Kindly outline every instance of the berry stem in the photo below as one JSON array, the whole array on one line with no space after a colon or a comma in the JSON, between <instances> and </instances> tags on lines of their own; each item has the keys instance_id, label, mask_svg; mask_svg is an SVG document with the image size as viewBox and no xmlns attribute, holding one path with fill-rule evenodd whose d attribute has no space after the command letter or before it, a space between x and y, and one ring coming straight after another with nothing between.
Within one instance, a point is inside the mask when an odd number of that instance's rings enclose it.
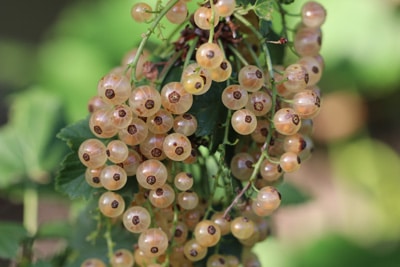
<instances>
[{"instance_id":1,"label":"berry stem","mask_svg":"<svg viewBox=\"0 0 400 267\"><path fill-rule=\"evenodd\" d=\"M211 26L210 28L209 35L208 43L213 43L214 35L214 29L215 13L214 4L212 0L210 2L209 0L211 11L211 18L210 22Z\"/></svg>"},{"instance_id":2,"label":"berry stem","mask_svg":"<svg viewBox=\"0 0 400 267\"><path fill-rule=\"evenodd\" d=\"M197 35L193 40L186 55L185 61L184 64L183 69L187 69L185 68L189 65L190 61L195 49L198 42L199 38Z\"/></svg>"},{"instance_id":3,"label":"berry stem","mask_svg":"<svg viewBox=\"0 0 400 267\"><path fill-rule=\"evenodd\" d=\"M230 45L228 45L228 47L231 51L240 61L243 65L249 65L249 63L247 61L242 55L234 46Z\"/></svg>"},{"instance_id":4,"label":"berry stem","mask_svg":"<svg viewBox=\"0 0 400 267\"><path fill-rule=\"evenodd\" d=\"M37 189L30 187L29 187L25 189L23 197L24 208L23 213L23 224L28 233L32 236L36 234L38 227L37 218L38 220L38 194Z\"/></svg>"},{"instance_id":5,"label":"berry stem","mask_svg":"<svg viewBox=\"0 0 400 267\"><path fill-rule=\"evenodd\" d=\"M163 8L153 22L150 27L145 34L143 34L142 39L137 50L137 52L133 61L129 65L131 69L131 81L134 83L138 82L137 81L135 73L136 73L136 69L140 56L142 53L148 40L160 22L161 20L174 5L180 1L178 0L172 0Z\"/></svg>"},{"instance_id":6,"label":"berry stem","mask_svg":"<svg viewBox=\"0 0 400 267\"><path fill-rule=\"evenodd\" d=\"M259 40L262 45L263 50L265 55L265 60L267 67L269 73L272 93L272 105L270 115L272 119L275 113L277 97L277 89L275 84L274 73L272 62L271 55L266 42L265 43L263 36L255 28L249 21L239 14L235 13L235 17L250 29L255 35ZM268 152L268 148L271 140L274 127L273 123L271 122L268 130L268 134L266 139L262 147L262 152L254 167L253 171L249 180L239 193L234 199L230 205L225 209L224 216L226 218L231 209L234 207L239 200L252 185L257 178L261 164L265 158L269 158Z\"/></svg>"},{"instance_id":7,"label":"berry stem","mask_svg":"<svg viewBox=\"0 0 400 267\"><path fill-rule=\"evenodd\" d=\"M104 233L104 237L106 241L107 247L108 258L110 259L113 257L114 251L114 247L115 243L112 241L112 237L111 233L112 227L111 219L106 218L106 232Z\"/></svg>"}]
</instances>

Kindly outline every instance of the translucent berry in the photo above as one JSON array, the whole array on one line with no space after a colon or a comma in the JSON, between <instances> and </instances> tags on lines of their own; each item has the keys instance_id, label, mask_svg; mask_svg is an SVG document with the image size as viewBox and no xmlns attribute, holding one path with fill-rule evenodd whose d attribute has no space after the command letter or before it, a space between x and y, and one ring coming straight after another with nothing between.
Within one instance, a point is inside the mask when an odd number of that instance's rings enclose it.
<instances>
[{"instance_id":1,"label":"translucent berry","mask_svg":"<svg viewBox=\"0 0 400 267\"><path fill-rule=\"evenodd\" d=\"M102 142L96 139L87 139L81 144L79 148L78 153L79 158L83 165L90 168L97 168L101 167L105 164L107 160L106 147Z\"/></svg>"},{"instance_id":2,"label":"translucent berry","mask_svg":"<svg viewBox=\"0 0 400 267\"><path fill-rule=\"evenodd\" d=\"M236 6L236 1L234 0L218 0L214 5L215 11L219 16L223 17L227 17L233 14L234 11Z\"/></svg>"},{"instance_id":3,"label":"translucent berry","mask_svg":"<svg viewBox=\"0 0 400 267\"><path fill-rule=\"evenodd\" d=\"M256 66L252 65L247 65L240 69L238 76L239 82L239 84L246 90L250 92L254 92L260 89L264 84L264 75L262 71Z\"/></svg>"},{"instance_id":4,"label":"translucent berry","mask_svg":"<svg viewBox=\"0 0 400 267\"><path fill-rule=\"evenodd\" d=\"M129 150L127 146L123 141L119 140L113 140L108 143L106 149L107 147L106 153L108 157L109 160L114 163L120 163L126 160L128 156L129 152Z\"/></svg>"},{"instance_id":5,"label":"translucent berry","mask_svg":"<svg viewBox=\"0 0 400 267\"><path fill-rule=\"evenodd\" d=\"M326 11L324 7L320 4L316 2L312 1L308 2L307 2L302 6L301 13L302 23L308 27L313 28L319 27L325 22L326 16Z\"/></svg>"},{"instance_id":6,"label":"translucent berry","mask_svg":"<svg viewBox=\"0 0 400 267\"><path fill-rule=\"evenodd\" d=\"M142 119L135 117L130 120L131 121L128 126L118 131L118 135L119 139L128 145L132 146L137 145L141 143L145 140L148 135L148 126Z\"/></svg>"},{"instance_id":7,"label":"translucent berry","mask_svg":"<svg viewBox=\"0 0 400 267\"><path fill-rule=\"evenodd\" d=\"M193 232L193 233L198 244L204 247L208 247L215 246L220 240L221 236L221 232L217 224L210 220L203 220L198 223L195 228Z\"/></svg>"},{"instance_id":8,"label":"translucent berry","mask_svg":"<svg viewBox=\"0 0 400 267\"><path fill-rule=\"evenodd\" d=\"M174 184L177 189L181 191L185 191L191 189L193 185L194 181L193 176L189 173L185 172L181 172L177 174L176 175L174 179Z\"/></svg>"},{"instance_id":9,"label":"translucent berry","mask_svg":"<svg viewBox=\"0 0 400 267\"><path fill-rule=\"evenodd\" d=\"M219 254L214 254L210 256L209 256L206 263L206 267L229 267L228 263L223 255Z\"/></svg>"},{"instance_id":10,"label":"translucent berry","mask_svg":"<svg viewBox=\"0 0 400 267\"><path fill-rule=\"evenodd\" d=\"M153 86L147 85L143 85L134 89L130 95L129 100L129 105L132 109L133 113L139 116L147 117L153 115L160 109L161 105L161 99L160 94Z\"/></svg>"},{"instance_id":11,"label":"translucent berry","mask_svg":"<svg viewBox=\"0 0 400 267\"><path fill-rule=\"evenodd\" d=\"M253 165L255 162L254 158L250 154L245 152L241 152L234 155L231 161L230 166L231 171L233 176L240 180L244 181L249 180L253 171L254 170Z\"/></svg>"},{"instance_id":12,"label":"translucent berry","mask_svg":"<svg viewBox=\"0 0 400 267\"><path fill-rule=\"evenodd\" d=\"M219 21L219 16L215 13L213 18L212 15L212 10L209 8L203 6L198 8L197 8L194 14L194 21L197 27L204 30L209 30L217 25Z\"/></svg>"},{"instance_id":13,"label":"translucent berry","mask_svg":"<svg viewBox=\"0 0 400 267\"><path fill-rule=\"evenodd\" d=\"M194 239L190 239L192 240L187 241L184 246L184 254L186 258L193 262L199 261L205 257L207 253L208 250L207 247L202 246Z\"/></svg>"},{"instance_id":14,"label":"translucent berry","mask_svg":"<svg viewBox=\"0 0 400 267\"><path fill-rule=\"evenodd\" d=\"M104 167L100 167L98 168L87 168L85 172L85 179L88 184L92 187L96 188L100 188L103 187L100 180L100 174L103 168Z\"/></svg>"},{"instance_id":15,"label":"translucent berry","mask_svg":"<svg viewBox=\"0 0 400 267\"><path fill-rule=\"evenodd\" d=\"M121 195L118 194L110 191L108 191L103 193L100 197L98 202L98 206L100 211L104 216L113 218L116 217L120 216L124 211L125 207L125 202Z\"/></svg>"},{"instance_id":16,"label":"translucent berry","mask_svg":"<svg viewBox=\"0 0 400 267\"><path fill-rule=\"evenodd\" d=\"M174 24L179 24L183 23L186 19L188 12L187 6L185 2L181 1L179 1L167 12L166 17L168 20L170 22Z\"/></svg>"},{"instance_id":17,"label":"translucent berry","mask_svg":"<svg viewBox=\"0 0 400 267\"><path fill-rule=\"evenodd\" d=\"M112 124L114 128L122 129L127 127L130 123L133 117L133 115L132 111L129 106L125 105L126 104L122 104L120 105L114 106L114 108L110 111L111 113L110 119Z\"/></svg>"},{"instance_id":18,"label":"translucent berry","mask_svg":"<svg viewBox=\"0 0 400 267\"><path fill-rule=\"evenodd\" d=\"M309 87L315 85L320 81L322 74L323 67L321 63L314 57L308 56L299 59L297 63L303 66L304 66L307 71L309 80L308 79L307 87Z\"/></svg>"},{"instance_id":19,"label":"translucent berry","mask_svg":"<svg viewBox=\"0 0 400 267\"><path fill-rule=\"evenodd\" d=\"M139 145L140 152L148 159L153 159L162 160L166 158L166 156L163 149L163 143L166 136L166 134L157 134L149 133L145 140Z\"/></svg>"},{"instance_id":20,"label":"translucent berry","mask_svg":"<svg viewBox=\"0 0 400 267\"><path fill-rule=\"evenodd\" d=\"M172 187L167 184L162 185L162 186L152 190L149 193L149 200L154 207L159 208L165 208L172 204L175 199L175 193Z\"/></svg>"},{"instance_id":21,"label":"translucent berry","mask_svg":"<svg viewBox=\"0 0 400 267\"><path fill-rule=\"evenodd\" d=\"M89 120L89 127L91 131L96 137L101 138L110 138L117 134L118 129L112 124L112 112L111 110L99 109L91 114Z\"/></svg>"},{"instance_id":22,"label":"translucent berry","mask_svg":"<svg viewBox=\"0 0 400 267\"><path fill-rule=\"evenodd\" d=\"M165 109L173 114L182 114L186 112L191 108L193 101L193 96L185 90L182 83L178 82L170 82L163 86L161 93L161 97L162 105Z\"/></svg>"},{"instance_id":23,"label":"translucent berry","mask_svg":"<svg viewBox=\"0 0 400 267\"><path fill-rule=\"evenodd\" d=\"M255 129L257 125L257 121L256 117L252 112L247 109L239 109L241 110L236 110L232 115L231 120L231 124L234 130L238 133L242 135L248 135L252 133Z\"/></svg>"},{"instance_id":24,"label":"translucent berry","mask_svg":"<svg viewBox=\"0 0 400 267\"><path fill-rule=\"evenodd\" d=\"M222 62L224 58L224 56L221 49L218 44L212 43L205 43L199 46L196 52L196 62L202 67L208 69L214 69L219 66Z\"/></svg>"},{"instance_id":25,"label":"translucent berry","mask_svg":"<svg viewBox=\"0 0 400 267\"><path fill-rule=\"evenodd\" d=\"M105 167L104 167L100 175L100 177L101 183L105 189L112 191L118 190L122 188L126 184L127 180L127 175L124 169L121 167L117 165L109 165Z\"/></svg>"},{"instance_id":26,"label":"translucent berry","mask_svg":"<svg viewBox=\"0 0 400 267\"><path fill-rule=\"evenodd\" d=\"M264 119L257 119L257 125L255 129L251 134L252 139L257 143L264 143L267 139L268 134L270 125L269 121Z\"/></svg>"},{"instance_id":27,"label":"translucent berry","mask_svg":"<svg viewBox=\"0 0 400 267\"><path fill-rule=\"evenodd\" d=\"M175 117L173 125L173 129L175 133L180 133L186 136L190 136L196 132L198 125L198 123L196 117L188 113L183 114Z\"/></svg>"},{"instance_id":28,"label":"translucent berry","mask_svg":"<svg viewBox=\"0 0 400 267\"><path fill-rule=\"evenodd\" d=\"M229 216L225 217L224 216L224 212L217 212L216 214L215 212L211 218L211 219L214 223L218 225L221 231L221 235L226 235L230 233L230 225L231 219Z\"/></svg>"},{"instance_id":29,"label":"translucent berry","mask_svg":"<svg viewBox=\"0 0 400 267\"><path fill-rule=\"evenodd\" d=\"M229 85L229 86L225 88L222 94L221 98L224 105L229 109L233 110L237 110L243 108L246 104L248 100L248 93L242 86L238 85Z\"/></svg>"},{"instance_id":30,"label":"translucent berry","mask_svg":"<svg viewBox=\"0 0 400 267\"><path fill-rule=\"evenodd\" d=\"M106 267L105 263L101 260L96 258L88 258L90 259L86 259L80 266L81 267Z\"/></svg>"},{"instance_id":31,"label":"translucent berry","mask_svg":"<svg viewBox=\"0 0 400 267\"><path fill-rule=\"evenodd\" d=\"M310 90L305 90L295 94L293 97L292 106L295 112L303 119L309 119L313 118L318 115L321 106L321 102L320 98L314 91Z\"/></svg>"},{"instance_id":32,"label":"translucent berry","mask_svg":"<svg viewBox=\"0 0 400 267\"><path fill-rule=\"evenodd\" d=\"M282 169L279 164L269 161L271 160L266 159L261 163L260 170L260 174L264 181L273 182L279 179L280 176L281 178L282 173Z\"/></svg>"},{"instance_id":33,"label":"translucent berry","mask_svg":"<svg viewBox=\"0 0 400 267\"><path fill-rule=\"evenodd\" d=\"M139 2L134 5L133 6L131 9L131 15L133 19L137 22L142 23L140 22L145 22L151 19L152 15L151 10L152 12L152 7L147 4L143 2Z\"/></svg>"},{"instance_id":34,"label":"translucent berry","mask_svg":"<svg viewBox=\"0 0 400 267\"><path fill-rule=\"evenodd\" d=\"M165 109L161 109L158 111L153 115L149 117L148 118L146 123L147 123L149 131L156 134L162 134L166 133L173 127L174 119L171 113L165 110Z\"/></svg>"},{"instance_id":35,"label":"translucent berry","mask_svg":"<svg viewBox=\"0 0 400 267\"><path fill-rule=\"evenodd\" d=\"M199 95L203 94L207 92L209 88L205 88L205 81L202 76L198 73L193 74L182 77L181 81L186 91L190 93L195 95Z\"/></svg>"},{"instance_id":36,"label":"translucent berry","mask_svg":"<svg viewBox=\"0 0 400 267\"><path fill-rule=\"evenodd\" d=\"M191 144L189 140L185 135L178 133L173 133L166 136L164 141L163 144L163 150L167 157L175 161L182 161L188 157L190 155L192 148Z\"/></svg>"},{"instance_id":37,"label":"translucent berry","mask_svg":"<svg viewBox=\"0 0 400 267\"><path fill-rule=\"evenodd\" d=\"M134 258L132 252L126 249L117 249L113 254L113 255L110 260L110 263L112 267L133 267L134 263Z\"/></svg>"},{"instance_id":38,"label":"translucent berry","mask_svg":"<svg viewBox=\"0 0 400 267\"><path fill-rule=\"evenodd\" d=\"M108 103L105 102L100 96L96 95L89 99L88 104L88 110L91 114L92 113L100 109L110 109L112 105Z\"/></svg>"},{"instance_id":39,"label":"translucent berry","mask_svg":"<svg viewBox=\"0 0 400 267\"><path fill-rule=\"evenodd\" d=\"M229 77L230 79L232 72L232 68L231 64L227 59L223 59L223 61L215 68L210 70L212 80L218 82L222 82L228 80Z\"/></svg>"},{"instance_id":40,"label":"translucent berry","mask_svg":"<svg viewBox=\"0 0 400 267\"><path fill-rule=\"evenodd\" d=\"M289 108L282 108L275 113L273 120L274 125L276 130L280 133L284 135L292 135L294 134L300 129L301 125L301 120L299 116L293 109Z\"/></svg>"},{"instance_id":41,"label":"translucent berry","mask_svg":"<svg viewBox=\"0 0 400 267\"><path fill-rule=\"evenodd\" d=\"M257 116L262 116L266 114L271 110L272 104L272 99L270 95L267 92L263 91L258 91L249 95L248 100L246 104L246 108L252 112Z\"/></svg>"},{"instance_id":42,"label":"translucent berry","mask_svg":"<svg viewBox=\"0 0 400 267\"><path fill-rule=\"evenodd\" d=\"M142 161L142 156L136 151L132 149L129 149L128 156L126 160L121 163L117 164L120 165L125 170L128 176L132 176L136 174L136 171L139 165Z\"/></svg>"},{"instance_id":43,"label":"translucent berry","mask_svg":"<svg viewBox=\"0 0 400 267\"><path fill-rule=\"evenodd\" d=\"M270 186L266 186L266 187L261 188L257 194L256 200L258 203L260 208L264 210L269 211L271 212L275 210L280 206L281 200L281 196L277 189L274 187Z\"/></svg>"},{"instance_id":44,"label":"translucent berry","mask_svg":"<svg viewBox=\"0 0 400 267\"><path fill-rule=\"evenodd\" d=\"M316 28L300 27L297 31L294 38L294 47L297 53L301 56L315 56L319 54L321 48L322 38L322 34L320 29Z\"/></svg>"},{"instance_id":45,"label":"translucent berry","mask_svg":"<svg viewBox=\"0 0 400 267\"><path fill-rule=\"evenodd\" d=\"M203 93L207 92L210 88L212 83L211 73L212 72L200 66L196 63L191 63L182 71L181 82L183 82L183 81L186 77L194 75L199 76L202 78L203 88L201 91Z\"/></svg>"},{"instance_id":46,"label":"translucent berry","mask_svg":"<svg viewBox=\"0 0 400 267\"><path fill-rule=\"evenodd\" d=\"M280 156L280 165L283 171L288 173L293 172L299 169L300 168L301 160L297 153L291 152L286 152Z\"/></svg>"},{"instance_id":47,"label":"translucent berry","mask_svg":"<svg viewBox=\"0 0 400 267\"><path fill-rule=\"evenodd\" d=\"M173 237L174 242L177 244L183 244L187 239L189 231L187 226L184 222L180 221L178 221L175 227L173 227L173 223L170 223L169 228L171 229L171 233ZM172 232L173 228L175 230Z\"/></svg>"},{"instance_id":48,"label":"translucent berry","mask_svg":"<svg viewBox=\"0 0 400 267\"><path fill-rule=\"evenodd\" d=\"M240 217L236 217L232 222L231 220L231 231L232 235L239 239L245 239L250 237L254 232L256 227L255 226L254 222L248 218L243 216L238 216Z\"/></svg>"},{"instance_id":49,"label":"translucent berry","mask_svg":"<svg viewBox=\"0 0 400 267\"><path fill-rule=\"evenodd\" d=\"M104 102L114 105L122 104L124 102L128 99L131 92L131 87L130 82L127 77L121 74L111 73L104 76L99 82L97 87L98 95L102 98Z\"/></svg>"},{"instance_id":50,"label":"translucent berry","mask_svg":"<svg viewBox=\"0 0 400 267\"><path fill-rule=\"evenodd\" d=\"M151 221L151 217L149 212L144 207L138 206L132 206L125 211L122 218L123 219L123 223L126 229L131 232L134 233L140 233L149 228Z\"/></svg>"},{"instance_id":51,"label":"translucent berry","mask_svg":"<svg viewBox=\"0 0 400 267\"><path fill-rule=\"evenodd\" d=\"M138 167L136 173L136 178L138 182L143 188L150 189L155 189L164 185L167 179L168 173L167 169L161 161L153 159L149 159L141 163Z\"/></svg>"},{"instance_id":52,"label":"translucent berry","mask_svg":"<svg viewBox=\"0 0 400 267\"><path fill-rule=\"evenodd\" d=\"M150 228L141 233L139 237L138 242L139 249L143 252L144 256L148 257L149 258L154 258L164 254L168 246L168 238L166 234L161 230L156 228Z\"/></svg>"},{"instance_id":53,"label":"translucent berry","mask_svg":"<svg viewBox=\"0 0 400 267\"><path fill-rule=\"evenodd\" d=\"M180 192L177 197L177 202L182 209L189 210L194 209L199 203L199 198L196 192L189 190L188 191Z\"/></svg>"},{"instance_id":54,"label":"translucent berry","mask_svg":"<svg viewBox=\"0 0 400 267\"><path fill-rule=\"evenodd\" d=\"M287 67L284 72L283 79L284 77L284 85L287 90L293 93L294 92L298 92L305 89L307 85L309 80L309 76L306 68L302 65L295 63L297 64L292 64Z\"/></svg>"}]
</instances>

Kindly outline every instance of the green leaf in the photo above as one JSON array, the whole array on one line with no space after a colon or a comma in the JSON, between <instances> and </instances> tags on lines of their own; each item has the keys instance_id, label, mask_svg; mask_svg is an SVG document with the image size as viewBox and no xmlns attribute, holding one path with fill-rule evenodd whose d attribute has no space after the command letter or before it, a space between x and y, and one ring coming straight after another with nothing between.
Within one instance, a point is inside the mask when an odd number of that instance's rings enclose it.
<instances>
[{"instance_id":1,"label":"green leaf","mask_svg":"<svg viewBox=\"0 0 400 267\"><path fill-rule=\"evenodd\" d=\"M57 137L66 142L72 150L72 152L66 156L62 163L60 170L56 178L56 190L67 195L72 199L81 198L83 197L89 199L96 190L88 185L85 179L85 174L86 168L79 159L77 152L81 143L87 139L95 137L90 130L88 124L88 118L85 119L64 128L57 134Z\"/></svg>"},{"instance_id":2,"label":"green leaf","mask_svg":"<svg viewBox=\"0 0 400 267\"><path fill-rule=\"evenodd\" d=\"M294 2L296 0L280 0L280 3L285 4L290 4Z\"/></svg>"},{"instance_id":3,"label":"green leaf","mask_svg":"<svg viewBox=\"0 0 400 267\"><path fill-rule=\"evenodd\" d=\"M57 137L66 142L67 144L72 150L77 152L81 143L87 139L91 138L95 138L89 127L89 116L85 119L81 120L62 129L61 130L57 135Z\"/></svg>"},{"instance_id":4,"label":"green leaf","mask_svg":"<svg viewBox=\"0 0 400 267\"><path fill-rule=\"evenodd\" d=\"M282 197L281 204L282 206L287 205L300 204L305 202L309 200L309 197L302 192L297 188L291 184L286 182L282 183L276 187L280 193Z\"/></svg>"},{"instance_id":5,"label":"green leaf","mask_svg":"<svg viewBox=\"0 0 400 267\"><path fill-rule=\"evenodd\" d=\"M74 257L69 257L70 261L65 267L79 266L86 258L95 257L101 259L105 262L108 262L107 253L107 245L104 236L106 230L107 220L113 220L94 214L98 214L97 205L97 200L93 200L88 202L85 209L79 215L75 224L74 230L68 243L70 246L71 252ZM125 248L131 250L133 246L137 241L138 235L132 233L126 230L120 222L114 223L111 228L111 236L112 240L115 245L114 249ZM93 238L92 241L87 240L89 236ZM98 224L98 219L101 222Z\"/></svg>"},{"instance_id":6,"label":"green leaf","mask_svg":"<svg viewBox=\"0 0 400 267\"><path fill-rule=\"evenodd\" d=\"M255 5L255 6L254 10L256 14L260 19L269 21L271 18L273 10L273 2L270 0L258 0Z\"/></svg>"},{"instance_id":7,"label":"green leaf","mask_svg":"<svg viewBox=\"0 0 400 267\"><path fill-rule=\"evenodd\" d=\"M16 223L0 222L0 258L12 259L16 257L18 253L20 243L23 239L27 237L27 232L24 227L20 224Z\"/></svg>"},{"instance_id":8,"label":"green leaf","mask_svg":"<svg viewBox=\"0 0 400 267\"><path fill-rule=\"evenodd\" d=\"M224 130L220 126L225 122L227 114L227 110L222 104L221 99L221 95L226 86L226 83L213 83L209 91L202 95L196 96L194 98L193 104L189 112L194 115L197 119L198 123L198 127L196 132L196 136L204 136L213 134L217 136L219 131Z\"/></svg>"},{"instance_id":9,"label":"green leaf","mask_svg":"<svg viewBox=\"0 0 400 267\"><path fill-rule=\"evenodd\" d=\"M80 161L77 152L73 152L67 155L62 164L62 166L56 178L56 190L64 194L68 195L70 199L84 198L88 199L92 196L96 189L92 187L86 182L85 178L85 174L86 168Z\"/></svg>"},{"instance_id":10,"label":"green leaf","mask_svg":"<svg viewBox=\"0 0 400 267\"><path fill-rule=\"evenodd\" d=\"M53 221L49 222L46 222L41 224L36 235L36 237L40 239L41 238L68 238L69 236L70 229L70 225L68 221Z\"/></svg>"},{"instance_id":11,"label":"green leaf","mask_svg":"<svg viewBox=\"0 0 400 267\"><path fill-rule=\"evenodd\" d=\"M60 129L63 122L62 109L61 102L59 98L38 88L34 88L18 95L14 97L11 106L9 122L0 129L0 173L4 174L0 182L0 189L22 181L27 177L34 181L43 183L48 182L49 176L49 172L54 169L61 159L64 152L64 148L62 144L56 140L55 133Z\"/></svg>"}]
</instances>

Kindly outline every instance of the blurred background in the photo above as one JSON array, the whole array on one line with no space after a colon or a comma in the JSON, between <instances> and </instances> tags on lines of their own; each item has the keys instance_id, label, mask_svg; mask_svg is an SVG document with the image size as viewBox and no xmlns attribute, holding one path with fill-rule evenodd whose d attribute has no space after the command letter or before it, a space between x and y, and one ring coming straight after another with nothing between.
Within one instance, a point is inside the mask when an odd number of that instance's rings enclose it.
<instances>
[{"instance_id":1,"label":"blurred background","mask_svg":"<svg viewBox=\"0 0 400 267\"><path fill-rule=\"evenodd\" d=\"M296 174L286 176L286 181L295 185L308 199L304 202L280 208L273 217L273 236L254 248L264 266L286 267L349 266L400 266L400 72L400 0L319 0L329 13L323 28L322 54L326 65L320 85L323 98L321 114L316 118L314 132L315 152ZM7 266L7 259L17 255L19 242L28 238L30 233L36 233L39 238L33 242L33 252L37 261L36 266L46 266L46 259L63 250L68 242L69 222L74 221L80 201L73 202L55 191L54 177L68 148L54 136L63 127L87 116L87 100L94 94L99 78L119 62L124 53L137 44L146 26L140 28L132 22L129 12L134 0L107 1L103 0L69 1L24 1L2 3L0 9L0 256L0 266ZM297 13L304 0L297 0L289 9ZM298 18L290 18L289 23L294 26Z\"/></svg>"}]
</instances>

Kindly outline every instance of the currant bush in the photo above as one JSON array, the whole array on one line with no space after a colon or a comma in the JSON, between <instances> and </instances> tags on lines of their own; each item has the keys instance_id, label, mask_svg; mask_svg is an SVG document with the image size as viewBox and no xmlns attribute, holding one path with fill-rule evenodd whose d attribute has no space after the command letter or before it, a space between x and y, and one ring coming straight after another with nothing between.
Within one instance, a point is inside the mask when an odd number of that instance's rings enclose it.
<instances>
[{"instance_id":1,"label":"currant bush","mask_svg":"<svg viewBox=\"0 0 400 267\"><path fill-rule=\"evenodd\" d=\"M285 174L295 172L312 153L312 119L317 116L321 107L321 91L317 84L321 78L325 63L320 53L322 41L321 27L326 19L326 10L316 2L306 2L299 11L298 22L292 33L286 23L285 1L271 0L268 8L255 1L218 0L192 4L182 0L159 1L153 6L143 2L136 2L131 9L131 15L135 23L149 23L148 31L142 34L142 42L122 56L121 64L100 77L95 94L88 102L89 118L84 122L90 137L80 139L79 146L73 146L74 154L80 161L85 185L91 188L97 207L93 212L100 218L97 231L106 223L107 258L111 266L234 266L260 266L256 255L251 252L251 247L269 237L270 218L286 196L280 194L279 189L285 178ZM163 23L175 23L175 29L157 48L148 40L157 32L163 37ZM121 247L114 243L111 228L118 229L117 234L129 236L130 246ZM267 18L272 15L282 16L283 30L278 33ZM80 266L106 266L102 260L88 257ZM288 63L285 54L291 52L298 58Z\"/></svg>"}]
</instances>

